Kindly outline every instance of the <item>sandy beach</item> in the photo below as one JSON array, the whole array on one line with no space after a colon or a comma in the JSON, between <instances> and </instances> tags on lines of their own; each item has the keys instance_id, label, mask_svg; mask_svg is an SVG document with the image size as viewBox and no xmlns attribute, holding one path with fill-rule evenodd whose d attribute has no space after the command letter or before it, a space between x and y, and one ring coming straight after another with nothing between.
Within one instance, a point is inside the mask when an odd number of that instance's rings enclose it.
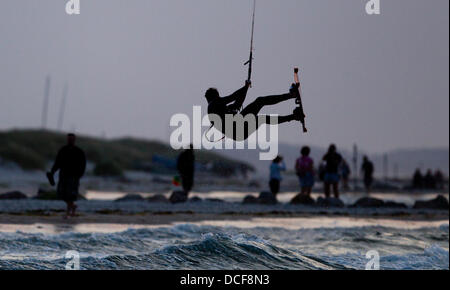
<instances>
[{"instance_id":1,"label":"sandy beach","mask_svg":"<svg viewBox=\"0 0 450 290\"><path fill-rule=\"evenodd\" d=\"M45 227L56 226L76 231L88 225L91 230L103 231L103 227L124 229L128 226L132 228L142 226L169 226L182 223L208 224L212 223L227 224L245 224L257 227L265 221L277 219L283 226L293 220L302 221L294 226L303 227L313 224L324 226L331 225L330 221L341 220L363 222L369 220L376 224L382 224L382 220L401 221L404 227L409 224L414 225L418 223L431 224L435 222L440 224L448 222L449 212L444 210L401 208L355 208L351 207L337 208L328 208L312 206L294 205L282 203L275 205L247 205L235 202L204 201L181 204L137 202L117 202L109 200L88 200L78 202L79 210L76 217L64 218L64 203L57 201L25 200L0 201L0 231L32 230L46 232ZM347 226L353 222L346 222Z\"/></svg>"},{"instance_id":2,"label":"sandy beach","mask_svg":"<svg viewBox=\"0 0 450 290\"><path fill-rule=\"evenodd\" d=\"M428 226L439 226L448 223L448 214L442 213L425 213L413 215L404 214L380 215L362 215L355 217L349 217L345 214L341 215L334 213L321 212L317 214L270 214L198 214L179 213L175 214L169 213L113 214L80 214L72 218L64 219L62 213L43 214L0 214L0 232L15 232L19 231L33 233L84 232L116 232L130 229L169 226L180 224L214 225L221 226L237 226L249 228L254 227L270 227L277 224L285 228L309 228L313 227L379 225L388 222L393 226L397 226L401 228L418 228Z\"/></svg>"}]
</instances>

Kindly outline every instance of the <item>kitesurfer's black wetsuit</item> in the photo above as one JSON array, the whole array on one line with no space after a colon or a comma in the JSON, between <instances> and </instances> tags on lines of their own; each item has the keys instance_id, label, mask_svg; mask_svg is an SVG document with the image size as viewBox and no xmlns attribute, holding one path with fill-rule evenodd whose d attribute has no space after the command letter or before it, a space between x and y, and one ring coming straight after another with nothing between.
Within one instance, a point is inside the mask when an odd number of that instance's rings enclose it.
<instances>
[{"instance_id":1,"label":"kitesurfer's black wetsuit","mask_svg":"<svg viewBox=\"0 0 450 290\"><path fill-rule=\"evenodd\" d=\"M219 97L209 102L208 107L208 115L217 115L221 120L222 125L220 126L211 120L214 127L215 128L229 138L238 141L244 141L258 129L262 124L273 124L278 123L279 124L295 120L296 119L294 115L284 116L278 116L277 122L275 120L271 120L270 116L266 115L256 124L256 128L249 129L248 123L244 122L244 132L243 136L236 135L236 123L234 123L234 127L233 134L226 133L225 126L225 115L231 115L235 116L239 113L244 118L249 115L253 115L257 121L259 120L258 115L262 108L269 105L274 105L287 100L296 98L294 94L290 93L279 95L275 95L263 97L259 97L239 112L245 100L249 86L249 84L247 84L235 92L231 95L226 97Z\"/></svg>"}]
</instances>

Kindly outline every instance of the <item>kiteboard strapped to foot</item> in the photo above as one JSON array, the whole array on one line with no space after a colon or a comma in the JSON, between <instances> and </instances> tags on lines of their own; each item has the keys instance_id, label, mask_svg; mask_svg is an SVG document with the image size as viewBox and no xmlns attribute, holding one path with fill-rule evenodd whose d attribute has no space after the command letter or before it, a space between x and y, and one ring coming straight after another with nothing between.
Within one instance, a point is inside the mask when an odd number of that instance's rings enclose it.
<instances>
[{"instance_id":1,"label":"kiteboard strapped to foot","mask_svg":"<svg viewBox=\"0 0 450 290\"><path fill-rule=\"evenodd\" d=\"M296 101L295 101L298 106L298 108L300 112L301 118L300 116L300 121L302 124L302 128L304 133L307 133L306 123L305 120L306 116L305 116L302 102L301 89L299 77L299 70L296 66L296 68L294 68L294 78L295 82L293 86L297 89L293 90L295 91L296 97Z\"/></svg>"}]
</instances>

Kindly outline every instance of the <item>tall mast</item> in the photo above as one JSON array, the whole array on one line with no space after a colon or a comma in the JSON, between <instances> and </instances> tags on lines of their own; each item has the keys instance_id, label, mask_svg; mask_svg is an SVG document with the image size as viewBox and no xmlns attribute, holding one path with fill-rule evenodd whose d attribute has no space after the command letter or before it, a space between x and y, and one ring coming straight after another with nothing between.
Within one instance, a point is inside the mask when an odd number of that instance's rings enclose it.
<instances>
[{"instance_id":1,"label":"tall mast","mask_svg":"<svg viewBox=\"0 0 450 290\"><path fill-rule=\"evenodd\" d=\"M358 148L356 144L356 142L353 147L353 161L354 179L353 177L354 184L354 188L355 192L357 190L358 174Z\"/></svg>"},{"instance_id":2,"label":"tall mast","mask_svg":"<svg viewBox=\"0 0 450 290\"><path fill-rule=\"evenodd\" d=\"M66 100L68 92L68 87L67 83L66 83L63 90L62 101L59 114L57 127L58 131L61 131L63 126L64 117L66 102Z\"/></svg>"}]
</instances>

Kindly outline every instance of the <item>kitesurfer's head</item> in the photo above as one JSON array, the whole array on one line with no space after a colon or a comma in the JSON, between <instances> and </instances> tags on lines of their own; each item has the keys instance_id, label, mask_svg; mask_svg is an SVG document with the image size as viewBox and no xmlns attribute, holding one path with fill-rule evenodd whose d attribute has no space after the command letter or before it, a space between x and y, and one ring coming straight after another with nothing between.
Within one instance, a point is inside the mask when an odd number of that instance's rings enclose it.
<instances>
[{"instance_id":1,"label":"kitesurfer's head","mask_svg":"<svg viewBox=\"0 0 450 290\"><path fill-rule=\"evenodd\" d=\"M205 94L205 98L207 99L208 103L209 103L219 98L220 98L220 96L218 90L214 88L211 88L207 90Z\"/></svg>"}]
</instances>

